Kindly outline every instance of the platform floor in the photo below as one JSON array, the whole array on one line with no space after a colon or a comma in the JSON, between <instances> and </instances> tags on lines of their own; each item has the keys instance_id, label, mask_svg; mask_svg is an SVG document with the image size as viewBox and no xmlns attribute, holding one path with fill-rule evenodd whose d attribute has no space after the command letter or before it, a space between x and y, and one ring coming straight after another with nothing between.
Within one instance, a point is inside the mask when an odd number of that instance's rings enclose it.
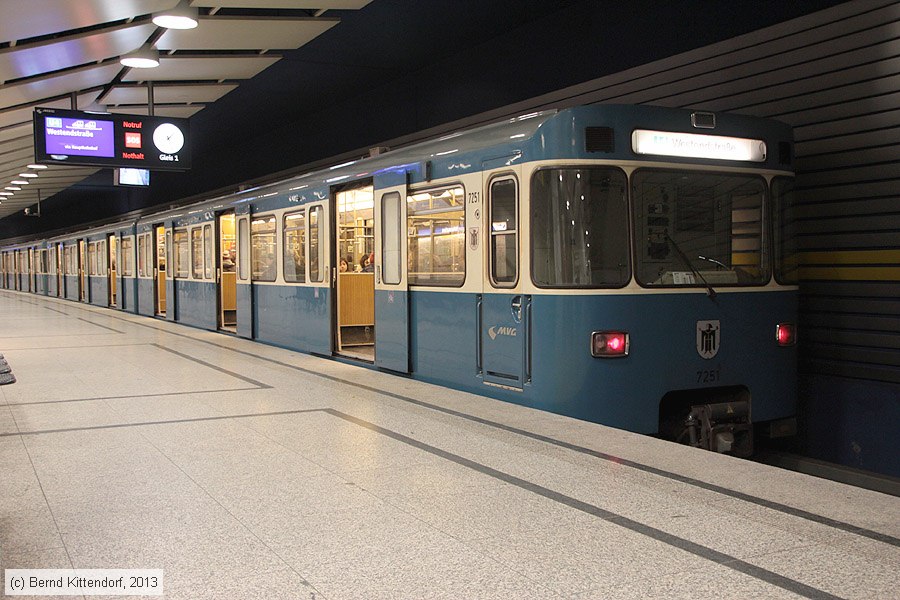
<instances>
[{"instance_id":1,"label":"platform floor","mask_svg":"<svg viewBox=\"0 0 900 600\"><path fill-rule=\"evenodd\" d=\"M131 314L0 290L0 347L19 381L0 390L0 568L163 568L166 599L408 599L831 598L899 598L900 590L900 499L893 497L352 366Z\"/></svg>"}]
</instances>

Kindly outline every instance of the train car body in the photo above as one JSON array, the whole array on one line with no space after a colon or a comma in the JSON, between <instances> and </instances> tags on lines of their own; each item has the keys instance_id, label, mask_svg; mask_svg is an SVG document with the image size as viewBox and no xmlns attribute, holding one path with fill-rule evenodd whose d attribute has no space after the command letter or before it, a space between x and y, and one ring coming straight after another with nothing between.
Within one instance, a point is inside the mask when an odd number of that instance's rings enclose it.
<instances>
[{"instance_id":1,"label":"train car body","mask_svg":"<svg viewBox=\"0 0 900 600\"><path fill-rule=\"evenodd\" d=\"M386 370L443 385L642 433L660 433L714 450L747 454L749 423L788 424L796 409L796 350L797 290L791 265L790 226L792 133L787 125L749 117L653 107L600 105L531 114L145 218L116 232L119 250L126 245L135 265L121 281L108 276L109 230L86 232L77 243L88 243L89 301ZM114 300L108 282L117 280L120 292Z\"/></svg>"}]
</instances>

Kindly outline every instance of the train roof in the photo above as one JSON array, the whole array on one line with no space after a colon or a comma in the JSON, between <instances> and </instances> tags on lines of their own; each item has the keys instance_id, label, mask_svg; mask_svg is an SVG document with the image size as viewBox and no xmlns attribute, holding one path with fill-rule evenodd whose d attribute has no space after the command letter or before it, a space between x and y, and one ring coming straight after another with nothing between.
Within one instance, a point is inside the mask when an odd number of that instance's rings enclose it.
<instances>
[{"instance_id":1,"label":"train roof","mask_svg":"<svg viewBox=\"0 0 900 600\"><path fill-rule=\"evenodd\" d=\"M333 185L369 179L387 171L407 172L411 183L419 183L480 170L492 160L501 159L509 163L542 158L608 158L618 160L640 160L631 151L631 136L634 128L641 128L765 139L768 143L792 141L791 126L769 119L726 113L715 113L715 129L697 129L692 120L695 110L642 105L597 104L563 109L532 112L498 122L452 133L370 157L350 161L241 191L226 194L175 209L145 216L140 219L142 224L180 219L181 225L211 219L204 211L221 209L252 202L256 210L265 210L283 202L285 194L295 196L297 204L324 199ZM614 131L615 154L587 154L583 144L572 144L588 126L604 126ZM764 164L741 164L737 166L791 170L786 165L778 164L774 151ZM694 159L672 158L673 162L698 162ZM278 197L267 203L268 197Z\"/></svg>"}]
</instances>

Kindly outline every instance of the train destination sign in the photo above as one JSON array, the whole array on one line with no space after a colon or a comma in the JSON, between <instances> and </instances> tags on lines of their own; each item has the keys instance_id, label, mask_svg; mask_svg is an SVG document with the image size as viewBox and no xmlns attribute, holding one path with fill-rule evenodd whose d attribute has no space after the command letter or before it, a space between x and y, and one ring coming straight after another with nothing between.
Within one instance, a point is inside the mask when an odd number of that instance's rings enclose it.
<instances>
[{"instance_id":1,"label":"train destination sign","mask_svg":"<svg viewBox=\"0 0 900 600\"><path fill-rule=\"evenodd\" d=\"M37 108L34 112L35 159L36 163L183 171L190 169L189 123L187 119L170 118L154 116L101 113L45 108Z\"/></svg>"},{"instance_id":2,"label":"train destination sign","mask_svg":"<svg viewBox=\"0 0 900 600\"><path fill-rule=\"evenodd\" d=\"M633 151L638 154L739 161L762 162L766 161L766 143L761 140L709 135L635 129L632 136Z\"/></svg>"}]
</instances>

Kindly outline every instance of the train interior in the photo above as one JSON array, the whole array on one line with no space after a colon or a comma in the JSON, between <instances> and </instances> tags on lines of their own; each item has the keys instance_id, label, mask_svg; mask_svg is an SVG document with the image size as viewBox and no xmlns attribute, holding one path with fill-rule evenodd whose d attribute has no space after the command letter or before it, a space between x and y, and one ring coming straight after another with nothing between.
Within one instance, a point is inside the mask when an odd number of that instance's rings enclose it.
<instances>
[{"instance_id":1,"label":"train interior","mask_svg":"<svg viewBox=\"0 0 900 600\"><path fill-rule=\"evenodd\" d=\"M113 307L117 306L117 272L116 249L116 243L117 239L115 234L109 234L107 247L108 249L108 283L109 297L108 302L109 306Z\"/></svg>"},{"instance_id":2,"label":"train interior","mask_svg":"<svg viewBox=\"0 0 900 600\"><path fill-rule=\"evenodd\" d=\"M219 267L221 275L219 279L219 329L236 334L237 328L237 288L236 275L238 250L236 241L235 214L232 210L218 215L219 247Z\"/></svg>"},{"instance_id":3,"label":"train interior","mask_svg":"<svg viewBox=\"0 0 900 600\"><path fill-rule=\"evenodd\" d=\"M372 185L339 191L335 194L337 251L334 264L338 265L336 302L335 351L344 356L370 361L375 361L375 305L374 296L375 284L374 189Z\"/></svg>"},{"instance_id":4,"label":"train interior","mask_svg":"<svg viewBox=\"0 0 900 600\"><path fill-rule=\"evenodd\" d=\"M158 224L155 228L156 251L155 254L156 268L155 266L156 282L156 308L155 312L157 316L166 316L166 264L167 260L166 245L166 234L164 226Z\"/></svg>"}]
</instances>

